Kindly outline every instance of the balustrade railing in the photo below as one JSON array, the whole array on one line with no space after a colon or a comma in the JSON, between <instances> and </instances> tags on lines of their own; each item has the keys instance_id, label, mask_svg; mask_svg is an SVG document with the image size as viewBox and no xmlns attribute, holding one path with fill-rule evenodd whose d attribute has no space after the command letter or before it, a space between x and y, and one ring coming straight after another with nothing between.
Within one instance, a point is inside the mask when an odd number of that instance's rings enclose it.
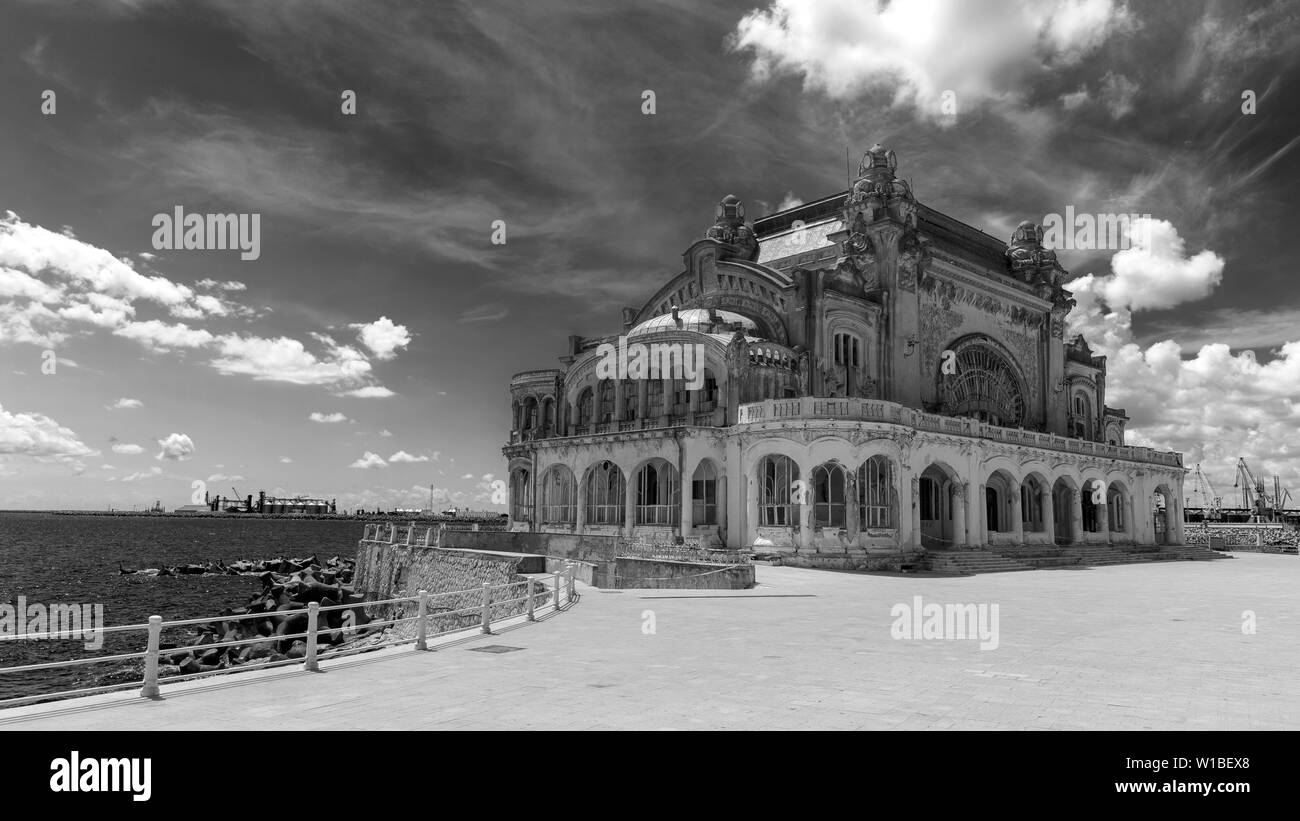
<instances>
[{"instance_id":1,"label":"balustrade railing","mask_svg":"<svg viewBox=\"0 0 1300 821\"><path fill-rule=\"evenodd\" d=\"M906 425L921 430L965 436L971 436L1059 451L1178 467L1182 467L1180 454L1173 452L1159 452L1149 448L1114 445L1064 437L1049 433L996 426L973 418L953 417L927 413L882 400L855 398L802 397L796 398L772 399L740 405L737 417L738 424L743 424L801 418L867 421Z\"/></svg>"}]
</instances>

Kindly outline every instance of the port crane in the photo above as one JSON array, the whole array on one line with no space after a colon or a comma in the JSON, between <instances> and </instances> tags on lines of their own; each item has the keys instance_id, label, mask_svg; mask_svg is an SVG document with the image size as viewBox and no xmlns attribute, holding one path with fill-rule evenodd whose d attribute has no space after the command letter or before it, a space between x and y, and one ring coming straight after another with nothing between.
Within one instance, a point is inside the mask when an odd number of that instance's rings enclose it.
<instances>
[{"instance_id":1,"label":"port crane","mask_svg":"<svg viewBox=\"0 0 1300 821\"><path fill-rule=\"evenodd\" d=\"M1192 495L1188 498L1186 507L1193 508L1200 508L1208 513L1212 513L1220 511L1222 507L1222 497L1217 493L1208 476L1203 472L1199 463L1197 462L1193 476Z\"/></svg>"},{"instance_id":2,"label":"port crane","mask_svg":"<svg viewBox=\"0 0 1300 821\"><path fill-rule=\"evenodd\" d=\"M1281 487L1279 477L1274 474L1272 493L1267 492L1264 481L1255 477L1243 457L1239 457L1237 468L1237 476L1234 486L1241 489L1243 507L1251 511L1252 518L1256 521L1275 521L1284 511L1286 502L1290 500L1290 492Z\"/></svg>"}]
</instances>

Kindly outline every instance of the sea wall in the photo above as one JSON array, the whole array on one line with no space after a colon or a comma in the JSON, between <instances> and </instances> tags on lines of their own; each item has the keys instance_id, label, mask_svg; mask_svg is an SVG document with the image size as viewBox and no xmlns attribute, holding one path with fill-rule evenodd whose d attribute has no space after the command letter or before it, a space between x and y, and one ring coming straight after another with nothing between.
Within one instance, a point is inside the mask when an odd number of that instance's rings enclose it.
<instances>
[{"instance_id":1,"label":"sea wall","mask_svg":"<svg viewBox=\"0 0 1300 821\"><path fill-rule=\"evenodd\" d=\"M755 584L754 564L726 565L711 565L665 560L622 557L615 561L615 576L611 587L619 589L723 589L727 590L748 589Z\"/></svg>"},{"instance_id":2,"label":"sea wall","mask_svg":"<svg viewBox=\"0 0 1300 821\"><path fill-rule=\"evenodd\" d=\"M462 550L401 544L388 544L363 540L358 544L355 589L373 600L414 596L422 589L429 593L428 613L435 614L466 610L474 611L431 620L432 633L478 624L482 599L481 586L515 584L520 586L490 591L493 620L524 613L527 602L507 602L503 600L526 596L524 573L546 573L545 556ZM416 602L367 605L367 614L376 619L404 618L416 615ZM537 596L537 607L545 603L542 586L534 583L533 594Z\"/></svg>"},{"instance_id":3,"label":"sea wall","mask_svg":"<svg viewBox=\"0 0 1300 821\"><path fill-rule=\"evenodd\" d=\"M1268 546L1281 545L1293 546L1300 545L1300 532L1288 525L1262 523L1258 524L1242 523L1209 523L1208 526L1203 524L1188 524L1185 528L1185 542L1189 545L1209 545L1208 539L1223 539L1223 548L1247 551L1258 550Z\"/></svg>"}]
</instances>

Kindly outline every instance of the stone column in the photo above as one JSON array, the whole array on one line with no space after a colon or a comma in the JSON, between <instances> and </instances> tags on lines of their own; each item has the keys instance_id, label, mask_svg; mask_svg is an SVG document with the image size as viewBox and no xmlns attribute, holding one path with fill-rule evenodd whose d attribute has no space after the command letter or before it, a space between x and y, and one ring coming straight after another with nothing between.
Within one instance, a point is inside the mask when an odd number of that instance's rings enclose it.
<instances>
[{"instance_id":1,"label":"stone column","mask_svg":"<svg viewBox=\"0 0 1300 821\"><path fill-rule=\"evenodd\" d=\"M1055 540L1055 522L1054 499L1051 488L1045 488L1040 495L1040 503L1042 507L1042 521L1044 529L1048 537L1049 543L1054 544Z\"/></svg>"},{"instance_id":2,"label":"stone column","mask_svg":"<svg viewBox=\"0 0 1300 821\"><path fill-rule=\"evenodd\" d=\"M647 410L648 380L644 379L640 379L637 384L638 392L638 399L637 412L638 420L644 420L646 416ZM640 421L641 426L644 426L644 422Z\"/></svg>"},{"instance_id":3,"label":"stone column","mask_svg":"<svg viewBox=\"0 0 1300 821\"><path fill-rule=\"evenodd\" d=\"M979 483L978 488L978 496L971 504L971 509L976 515L976 530L974 535L972 547L982 547L987 545L989 524L987 520L987 487L986 483Z\"/></svg>"},{"instance_id":4,"label":"stone column","mask_svg":"<svg viewBox=\"0 0 1300 821\"><path fill-rule=\"evenodd\" d=\"M679 526L679 533L684 539L692 535L693 526L692 483L684 478L679 474L680 519Z\"/></svg>"},{"instance_id":5,"label":"stone column","mask_svg":"<svg viewBox=\"0 0 1300 821\"><path fill-rule=\"evenodd\" d=\"M632 538L635 522L636 476L631 474L628 478L625 490L625 519L623 531L626 536Z\"/></svg>"},{"instance_id":6,"label":"stone column","mask_svg":"<svg viewBox=\"0 0 1300 821\"><path fill-rule=\"evenodd\" d=\"M1022 506L1021 491L1020 487L1016 487L1011 494L1011 511L1013 540L1015 544L1024 545L1024 532L1022 518Z\"/></svg>"},{"instance_id":7,"label":"stone column","mask_svg":"<svg viewBox=\"0 0 1300 821\"><path fill-rule=\"evenodd\" d=\"M950 483L951 499L950 503L951 515L951 544L944 546L950 548L962 547L967 544L968 517L966 511L966 493L967 483Z\"/></svg>"},{"instance_id":8,"label":"stone column","mask_svg":"<svg viewBox=\"0 0 1300 821\"><path fill-rule=\"evenodd\" d=\"M614 379L614 405L613 422L618 423L625 419L625 413L623 397L624 383L624 379ZM617 423L614 429L618 429Z\"/></svg>"},{"instance_id":9,"label":"stone column","mask_svg":"<svg viewBox=\"0 0 1300 821\"><path fill-rule=\"evenodd\" d=\"M814 548L813 512L815 501L815 495L812 477L812 467L804 463L799 463L800 478L806 491L803 495L805 503L799 506L800 531L798 541L801 550L806 550Z\"/></svg>"},{"instance_id":10,"label":"stone column","mask_svg":"<svg viewBox=\"0 0 1300 821\"><path fill-rule=\"evenodd\" d=\"M911 525L910 544L912 548L920 550L922 543L919 496L919 477L913 475L910 480L910 521ZM900 520L903 511L899 510ZM900 500L901 507L904 501ZM901 520L899 526L901 527Z\"/></svg>"},{"instance_id":11,"label":"stone column","mask_svg":"<svg viewBox=\"0 0 1300 821\"><path fill-rule=\"evenodd\" d=\"M1184 525L1184 502L1178 492L1171 491L1170 502L1167 512L1167 517L1171 520L1167 522L1167 530L1172 536L1170 543L1176 545L1185 544Z\"/></svg>"},{"instance_id":12,"label":"stone column","mask_svg":"<svg viewBox=\"0 0 1300 821\"><path fill-rule=\"evenodd\" d=\"M1103 491L1102 499L1102 503L1096 506L1096 514L1098 522L1098 533L1104 535L1106 544L1112 544L1110 533L1109 516L1110 509L1108 504L1109 500Z\"/></svg>"},{"instance_id":13,"label":"stone column","mask_svg":"<svg viewBox=\"0 0 1300 821\"><path fill-rule=\"evenodd\" d=\"M859 502L856 471L845 470L845 529L850 541L850 546L858 546L858 538L861 528L861 510Z\"/></svg>"},{"instance_id":14,"label":"stone column","mask_svg":"<svg viewBox=\"0 0 1300 821\"><path fill-rule=\"evenodd\" d=\"M727 528L728 520L728 507L730 503L728 495L728 478L724 473L718 476L716 489L717 499L716 515L719 537L723 542L723 546L729 546L730 539Z\"/></svg>"},{"instance_id":15,"label":"stone column","mask_svg":"<svg viewBox=\"0 0 1300 821\"><path fill-rule=\"evenodd\" d=\"M585 476L581 476L576 479L576 499L575 522L575 533L581 534L585 532L586 524L586 514L587 492Z\"/></svg>"},{"instance_id":16,"label":"stone column","mask_svg":"<svg viewBox=\"0 0 1300 821\"><path fill-rule=\"evenodd\" d=\"M1080 544L1084 543L1083 528L1083 522L1081 502L1081 496L1082 490L1075 488L1070 488L1071 502L1071 523L1072 535L1071 533L1072 544Z\"/></svg>"},{"instance_id":17,"label":"stone column","mask_svg":"<svg viewBox=\"0 0 1300 821\"><path fill-rule=\"evenodd\" d=\"M1136 526L1136 521L1134 517L1134 502L1131 492L1123 501L1125 514L1124 529L1126 541L1137 545Z\"/></svg>"}]
</instances>

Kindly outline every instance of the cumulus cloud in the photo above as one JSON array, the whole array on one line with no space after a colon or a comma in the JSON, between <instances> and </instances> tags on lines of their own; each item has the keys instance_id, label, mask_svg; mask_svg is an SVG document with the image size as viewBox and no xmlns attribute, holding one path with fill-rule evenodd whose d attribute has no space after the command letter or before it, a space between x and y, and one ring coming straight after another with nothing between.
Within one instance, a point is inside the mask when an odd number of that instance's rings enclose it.
<instances>
[{"instance_id":1,"label":"cumulus cloud","mask_svg":"<svg viewBox=\"0 0 1300 821\"><path fill-rule=\"evenodd\" d=\"M415 456L408 453L403 450L399 450L388 458L389 463L417 463L430 461L430 457L426 455Z\"/></svg>"},{"instance_id":2,"label":"cumulus cloud","mask_svg":"<svg viewBox=\"0 0 1300 821\"><path fill-rule=\"evenodd\" d=\"M386 438L392 437L393 435L389 430L385 429L380 431L378 435L381 437Z\"/></svg>"},{"instance_id":3,"label":"cumulus cloud","mask_svg":"<svg viewBox=\"0 0 1300 821\"><path fill-rule=\"evenodd\" d=\"M1134 338L1132 319L1134 311L1168 308L1207 296L1223 280L1224 260L1208 249L1189 256L1177 231L1166 222L1152 226L1151 255L1143 260L1134 248L1114 254L1111 276L1085 276L1068 283L1079 304L1069 317L1071 333L1084 333L1095 351L1108 357L1107 404L1125 409L1130 417L1128 443L1183 452L1185 464L1201 463L1212 480L1227 485L1238 457L1245 457L1259 476L1281 475L1284 486L1300 487L1300 451L1291 444L1300 421L1300 328L1294 328L1290 340L1277 347L1271 360L1262 364L1251 349L1234 354L1226 343L1203 344L1194 353L1172 338L1141 345Z\"/></svg>"},{"instance_id":4,"label":"cumulus cloud","mask_svg":"<svg viewBox=\"0 0 1300 821\"><path fill-rule=\"evenodd\" d=\"M221 473L215 473L208 476L206 482L244 481L245 477L241 475L229 475Z\"/></svg>"},{"instance_id":5,"label":"cumulus cloud","mask_svg":"<svg viewBox=\"0 0 1300 821\"><path fill-rule=\"evenodd\" d=\"M800 198L795 196L792 191L786 193L776 208L778 212L797 207L805 202Z\"/></svg>"},{"instance_id":6,"label":"cumulus cloud","mask_svg":"<svg viewBox=\"0 0 1300 821\"><path fill-rule=\"evenodd\" d=\"M406 326L396 324L382 315L379 319L369 323L348 325L357 332L357 338L378 360L389 360L394 358L399 350L407 346L412 339Z\"/></svg>"},{"instance_id":7,"label":"cumulus cloud","mask_svg":"<svg viewBox=\"0 0 1300 821\"><path fill-rule=\"evenodd\" d=\"M189 436L185 434L171 433L164 439L156 440L161 449L159 453L155 455L155 459L175 461L183 461L191 457L195 450L195 445Z\"/></svg>"},{"instance_id":8,"label":"cumulus cloud","mask_svg":"<svg viewBox=\"0 0 1300 821\"><path fill-rule=\"evenodd\" d=\"M939 121L944 91L953 91L959 109L1006 97L1024 78L1048 65L1071 65L1101 46L1113 34L1132 30L1134 23L1125 6L1109 0L964 0L958 3L935 0L883 3L855 0L774 0L767 9L753 11L741 19L729 40L731 49L749 55L751 78L760 84L780 75L802 76L805 87L842 100L873 93L885 95L894 106L914 106L923 114Z\"/></svg>"},{"instance_id":9,"label":"cumulus cloud","mask_svg":"<svg viewBox=\"0 0 1300 821\"><path fill-rule=\"evenodd\" d=\"M143 402L140 400L132 398L119 398L109 409L131 409L143 407Z\"/></svg>"},{"instance_id":10,"label":"cumulus cloud","mask_svg":"<svg viewBox=\"0 0 1300 821\"><path fill-rule=\"evenodd\" d=\"M29 456L44 459L52 458L57 460L68 461L87 456L95 455L100 452L83 443L75 432L61 425L51 418L39 413L12 413L0 406L0 454Z\"/></svg>"},{"instance_id":11,"label":"cumulus cloud","mask_svg":"<svg viewBox=\"0 0 1300 821\"><path fill-rule=\"evenodd\" d=\"M374 469L387 467L388 463L376 453L366 451L363 456L354 461L349 467L360 469Z\"/></svg>"},{"instance_id":12,"label":"cumulus cloud","mask_svg":"<svg viewBox=\"0 0 1300 821\"><path fill-rule=\"evenodd\" d=\"M345 391L339 395L357 398L387 398L396 395L394 391L382 386L367 386L361 388Z\"/></svg>"},{"instance_id":13,"label":"cumulus cloud","mask_svg":"<svg viewBox=\"0 0 1300 821\"><path fill-rule=\"evenodd\" d=\"M112 445L112 452L124 455L138 455L144 453L144 448L136 444L124 444L121 443Z\"/></svg>"},{"instance_id":14,"label":"cumulus cloud","mask_svg":"<svg viewBox=\"0 0 1300 821\"><path fill-rule=\"evenodd\" d=\"M335 424L349 421L345 414L337 412L327 414L319 412L312 412L309 417L310 421L325 424Z\"/></svg>"},{"instance_id":15,"label":"cumulus cloud","mask_svg":"<svg viewBox=\"0 0 1300 821\"><path fill-rule=\"evenodd\" d=\"M290 464L293 460L289 457L281 457L279 461L284 464Z\"/></svg>"},{"instance_id":16,"label":"cumulus cloud","mask_svg":"<svg viewBox=\"0 0 1300 821\"><path fill-rule=\"evenodd\" d=\"M474 478L474 474L470 473L466 473L459 477L463 480L468 480Z\"/></svg>"}]
</instances>

